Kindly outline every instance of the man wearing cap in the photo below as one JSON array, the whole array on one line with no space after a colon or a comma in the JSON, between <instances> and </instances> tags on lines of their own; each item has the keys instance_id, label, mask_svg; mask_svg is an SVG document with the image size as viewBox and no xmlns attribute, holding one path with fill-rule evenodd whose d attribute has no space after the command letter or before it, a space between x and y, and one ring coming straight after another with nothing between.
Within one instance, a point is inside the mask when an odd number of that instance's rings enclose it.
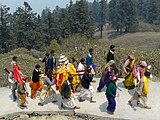
<instances>
[{"instance_id":1,"label":"man wearing cap","mask_svg":"<svg viewBox=\"0 0 160 120\"><path fill-rule=\"evenodd\" d=\"M61 92L61 87L64 81L68 79L68 75L65 63L67 60L67 58L63 55L61 56L60 56L59 60L59 64L58 68L56 72L56 77L55 81L56 85L56 89L60 91L58 92Z\"/></svg>"},{"instance_id":2,"label":"man wearing cap","mask_svg":"<svg viewBox=\"0 0 160 120\"><path fill-rule=\"evenodd\" d=\"M114 76L112 76L110 77L111 81L108 86L106 92L106 97L108 101L107 112L110 114L114 114L116 107L116 101L115 101L117 86L116 87L117 78Z\"/></svg>"},{"instance_id":3,"label":"man wearing cap","mask_svg":"<svg viewBox=\"0 0 160 120\"><path fill-rule=\"evenodd\" d=\"M73 78L72 76L68 76L68 80L65 80L62 85L61 88L61 92L60 92L62 97L61 106L61 108L68 107L66 108L79 109L81 108L77 106L75 101L74 96L72 92L72 83L71 85Z\"/></svg>"},{"instance_id":4,"label":"man wearing cap","mask_svg":"<svg viewBox=\"0 0 160 120\"><path fill-rule=\"evenodd\" d=\"M83 73L82 82L82 88L80 92L79 101L81 102L85 101L81 98L87 93L85 92L89 92L90 94L90 103L94 103L97 101L93 101L93 97L94 91L93 86L91 84L93 77L93 75L91 73L91 67L89 66L87 66L84 75Z\"/></svg>"}]
</instances>

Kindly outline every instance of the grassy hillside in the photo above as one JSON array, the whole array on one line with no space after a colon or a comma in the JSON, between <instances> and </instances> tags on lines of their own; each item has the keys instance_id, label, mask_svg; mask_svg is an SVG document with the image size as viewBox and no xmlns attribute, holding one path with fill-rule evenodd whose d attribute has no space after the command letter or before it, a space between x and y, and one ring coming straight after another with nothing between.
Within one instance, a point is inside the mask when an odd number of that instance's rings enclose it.
<instances>
[{"instance_id":1,"label":"grassy hillside","mask_svg":"<svg viewBox=\"0 0 160 120\"><path fill-rule=\"evenodd\" d=\"M150 47L150 43L149 45L147 41L143 45L147 47L147 50L145 49L142 50L138 47L142 45L136 41L132 41L132 40L141 33L136 33L134 34L127 35L127 36L131 36L129 40L130 40L134 43L130 43L132 44L130 45L135 44L137 45L132 47L122 42L125 38L126 39L126 35L119 37L121 36L118 36L115 38L111 40L108 35L108 38L103 40L94 40L96 41L89 40L86 38L82 36L79 36L79 35L71 37L65 40L60 47L60 53L63 54L67 55L69 57L75 57L79 63L80 58L82 57L86 58L85 57L88 52L88 49L92 47L95 49L94 60L94 62L97 66L97 76L100 76L102 70L103 70L106 63L105 59L108 51L111 44L115 44L117 46L116 51L115 57L116 59L116 63L120 71L128 55L132 53L135 55L136 61L137 66L140 60L144 60L148 62L147 63L152 65L152 72L153 74L158 76L160 73L159 74L160 68L160 49L158 49L154 46L155 47ZM138 39L140 40L147 39L148 37L149 36L141 35L144 37L140 38ZM158 37L155 39L153 39L153 43L158 41L159 38ZM144 34L148 35L147 33Z\"/></svg>"},{"instance_id":2,"label":"grassy hillside","mask_svg":"<svg viewBox=\"0 0 160 120\"><path fill-rule=\"evenodd\" d=\"M114 44L117 46L116 49L115 57L116 59L116 63L121 73L122 75L122 73L121 69L128 55L132 53L135 55L137 65L140 60L144 60L148 62L147 63L152 65L152 73L157 76L160 77L160 51L159 47L160 41L159 39L160 33L139 33L127 34L119 35L112 31L108 31L104 36L104 40L91 40L86 38L86 37L79 35L75 35L63 41L62 40L62 44L58 44L53 41L51 45L46 49L49 53L50 49L56 49L56 56L58 59L61 54L65 55L69 58L71 57L75 57L77 61L76 66L79 62L79 60L83 57L84 59L87 53L88 53L88 49L92 47L95 50L94 55L94 62L97 66L97 77L99 77L106 63L105 58L109 49L110 44ZM31 76L35 65L37 63L41 64L43 67L43 63L41 63L38 59L39 57L43 57L45 52L39 52L35 50L33 50L29 51L23 48L20 48L5 54L0 54L0 71L1 69L0 76L0 86L6 86L8 81L7 80L7 73L2 69L2 65L6 66L7 68L11 69L11 60L12 56L17 55L18 57L18 63L21 67L23 73L29 76Z\"/></svg>"},{"instance_id":3,"label":"grassy hillside","mask_svg":"<svg viewBox=\"0 0 160 120\"><path fill-rule=\"evenodd\" d=\"M10 69L11 71L12 66L11 65L12 58L15 54L18 58L18 63L21 68L22 68L22 72L27 75L30 76L33 70L36 63L42 64L37 58L41 55L39 55L40 53L39 52L31 51L27 51L26 49L22 48L18 49L17 49L5 54L0 54L0 66L1 64L0 68L1 72L0 73L0 86L6 86L8 83L8 78L7 80L8 73L7 73L3 70L3 66L7 67L9 71Z\"/></svg>"},{"instance_id":4,"label":"grassy hillside","mask_svg":"<svg viewBox=\"0 0 160 120\"><path fill-rule=\"evenodd\" d=\"M97 42L104 43L102 46L106 46L102 48L104 49L102 50L106 50L107 45L105 43L109 44L109 45L113 44L116 45L117 50L115 55L116 57L116 61L120 69L124 63L125 60L130 53L132 53L135 55L136 61L137 66L140 60L144 60L148 62L147 63L152 65L152 73L155 75L160 77L160 32L144 32L134 33L120 34L114 31L104 31L103 35L103 39L99 39L99 41ZM99 33L97 33L96 36L99 36Z\"/></svg>"},{"instance_id":5,"label":"grassy hillside","mask_svg":"<svg viewBox=\"0 0 160 120\"><path fill-rule=\"evenodd\" d=\"M141 50L147 50L160 49L160 33L150 32L146 32L148 33L142 33L126 34L124 35L112 40L113 43L121 47L128 48L135 48Z\"/></svg>"},{"instance_id":6,"label":"grassy hillside","mask_svg":"<svg viewBox=\"0 0 160 120\"><path fill-rule=\"evenodd\" d=\"M103 38L102 40L108 41L113 44L114 44L119 47L124 48L133 48L139 50L149 50L160 49L160 32L142 32L134 33L130 33L124 34L126 33L120 34L114 31L104 31L103 34ZM96 33L96 36L99 36L100 33Z\"/></svg>"}]
</instances>

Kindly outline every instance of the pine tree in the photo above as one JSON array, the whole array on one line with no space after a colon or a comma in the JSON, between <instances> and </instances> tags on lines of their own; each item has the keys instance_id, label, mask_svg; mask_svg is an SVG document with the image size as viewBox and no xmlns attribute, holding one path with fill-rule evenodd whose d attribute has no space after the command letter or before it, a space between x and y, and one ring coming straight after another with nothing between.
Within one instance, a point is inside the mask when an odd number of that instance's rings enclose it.
<instances>
[{"instance_id":1,"label":"pine tree","mask_svg":"<svg viewBox=\"0 0 160 120\"><path fill-rule=\"evenodd\" d=\"M10 32L10 28L9 23L10 25L9 20L10 14L8 12L10 8L4 5L0 5L0 46L1 50L0 48L0 53L8 52L10 48L9 49L9 45L8 47L10 40L11 42L10 38L11 40Z\"/></svg>"},{"instance_id":2,"label":"pine tree","mask_svg":"<svg viewBox=\"0 0 160 120\"><path fill-rule=\"evenodd\" d=\"M79 0L81 1L76 1L76 5L75 3L72 7L72 12L71 10L72 16L72 20L73 22L71 27L71 31L72 35L74 33L80 33L85 35L90 38L93 37L94 32L94 28L92 16L91 11L89 8L88 3L86 0Z\"/></svg>"},{"instance_id":3,"label":"pine tree","mask_svg":"<svg viewBox=\"0 0 160 120\"><path fill-rule=\"evenodd\" d=\"M159 15L160 11L160 1L158 0L146 0L146 2L144 4L145 8L144 6L144 11L145 11L143 15L145 20L147 20L145 21L151 24L160 24L160 13Z\"/></svg>"},{"instance_id":4,"label":"pine tree","mask_svg":"<svg viewBox=\"0 0 160 120\"><path fill-rule=\"evenodd\" d=\"M132 32L136 30L136 27L138 23L137 14L137 5L135 0L111 0L109 4L109 8L110 12L109 17L110 15L110 21L113 27L117 29L117 33L118 32L122 33L123 30L125 30L125 32Z\"/></svg>"},{"instance_id":5,"label":"pine tree","mask_svg":"<svg viewBox=\"0 0 160 120\"><path fill-rule=\"evenodd\" d=\"M100 19L99 23L101 34L100 38L102 39L103 26L106 24L107 14L107 1L105 0L101 0L100 4L100 8L99 15Z\"/></svg>"},{"instance_id":6,"label":"pine tree","mask_svg":"<svg viewBox=\"0 0 160 120\"><path fill-rule=\"evenodd\" d=\"M16 12L13 13L13 19L14 23L13 24L13 28L15 28L14 31L13 31L16 36L17 44L18 47L24 47L30 50L31 49L33 48L33 44L32 44L36 39L36 35L35 37L34 31L36 27L35 22L34 23L36 13L33 13L32 10L31 6L26 2L24 2L24 7L18 7L16 11Z\"/></svg>"}]
</instances>

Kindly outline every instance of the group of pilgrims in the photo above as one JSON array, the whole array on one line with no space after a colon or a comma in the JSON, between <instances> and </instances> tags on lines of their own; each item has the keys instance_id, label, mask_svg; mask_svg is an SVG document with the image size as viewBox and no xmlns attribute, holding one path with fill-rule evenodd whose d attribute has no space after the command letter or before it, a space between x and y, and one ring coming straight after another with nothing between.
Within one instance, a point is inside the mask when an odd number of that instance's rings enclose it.
<instances>
[{"instance_id":1,"label":"group of pilgrims","mask_svg":"<svg viewBox=\"0 0 160 120\"><path fill-rule=\"evenodd\" d=\"M44 59L40 58L40 62L44 62L45 66L44 71L39 64L36 64L32 74L31 80L28 80L29 77L21 72L21 68L19 67L18 62L17 56L13 56L11 64L12 64L12 70L8 71L5 67L5 70L10 74L8 79L11 84L11 89L12 93L13 101L16 101L19 97L20 103L20 108L23 109L27 107L26 102L26 97L31 97L31 99L36 99L38 90L40 93L40 99L38 103L39 107L45 105L49 101L54 103L60 100L61 105L59 106L63 109L67 108L72 109L81 109L77 104L77 100L81 102L85 101L84 97L88 92L90 95L90 103L94 103L97 102L93 100L94 94L94 90L93 83L98 81L94 80L96 72L96 66L93 62L94 53L94 49L90 48L88 53L85 58L81 58L77 68L77 70L74 63L76 59L72 58L68 59L65 55L61 55L58 59L58 63L55 57L55 51L51 50L50 54L46 53ZM131 98L128 102L129 105L132 106L132 101L137 99L137 105L139 104L141 99L144 105L144 108L148 109L152 108L147 104L148 89L149 79L151 78L151 74L148 70L152 67L147 65L146 61L140 61L138 66L136 69L135 58L131 53L128 57L122 68L124 72L124 79L123 84L126 89L135 89L135 92ZM108 53L106 59L106 64L103 71L102 70L102 75L99 81L99 85L97 87L97 94L104 91L101 90L106 86L106 93L105 93L108 103L106 110L109 114L113 114L115 112L116 106L117 87L116 83L119 77L119 72L115 62L114 54L115 52L115 45L111 45ZM27 81L29 81L30 93L28 90L26 84ZM56 94L61 94L61 99L57 99ZM78 99L75 97L75 93L79 93Z\"/></svg>"}]
</instances>

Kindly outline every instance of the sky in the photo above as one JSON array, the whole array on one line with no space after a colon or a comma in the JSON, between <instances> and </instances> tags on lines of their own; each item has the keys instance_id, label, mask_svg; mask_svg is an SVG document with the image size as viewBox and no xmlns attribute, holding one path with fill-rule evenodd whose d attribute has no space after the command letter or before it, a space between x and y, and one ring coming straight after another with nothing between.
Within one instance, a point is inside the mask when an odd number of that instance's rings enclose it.
<instances>
[{"instance_id":1,"label":"sky","mask_svg":"<svg viewBox=\"0 0 160 120\"><path fill-rule=\"evenodd\" d=\"M51 9L51 10L55 9L55 8L57 5L62 8L65 8L67 3L68 5L70 1L71 0L0 0L0 4L5 5L8 7L10 7L10 12L12 12L10 13L15 12L16 8L22 6L23 6L24 1L25 1L32 7L33 11L39 14L41 14L42 10L47 7ZM93 2L95 0L88 0L89 2ZM74 3L76 0L73 0Z\"/></svg>"}]
</instances>

